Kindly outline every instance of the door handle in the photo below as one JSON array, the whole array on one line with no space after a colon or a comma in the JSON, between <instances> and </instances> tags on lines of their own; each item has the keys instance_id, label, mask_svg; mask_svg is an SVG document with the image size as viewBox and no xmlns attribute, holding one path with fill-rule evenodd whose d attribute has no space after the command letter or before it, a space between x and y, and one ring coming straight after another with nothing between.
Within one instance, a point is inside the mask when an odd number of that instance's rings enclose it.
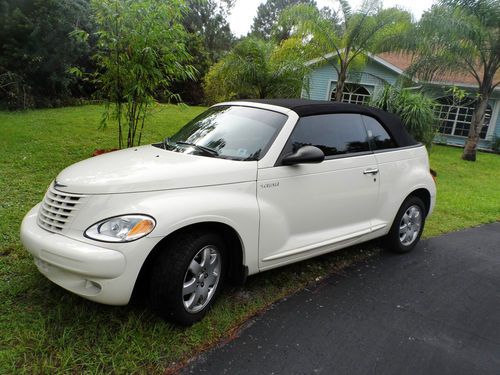
<instances>
[{"instance_id":1,"label":"door handle","mask_svg":"<svg viewBox=\"0 0 500 375\"><path fill-rule=\"evenodd\" d=\"M365 170L364 169L363 174L366 174L364 175L369 174L375 175L379 172L378 168L370 168Z\"/></svg>"}]
</instances>

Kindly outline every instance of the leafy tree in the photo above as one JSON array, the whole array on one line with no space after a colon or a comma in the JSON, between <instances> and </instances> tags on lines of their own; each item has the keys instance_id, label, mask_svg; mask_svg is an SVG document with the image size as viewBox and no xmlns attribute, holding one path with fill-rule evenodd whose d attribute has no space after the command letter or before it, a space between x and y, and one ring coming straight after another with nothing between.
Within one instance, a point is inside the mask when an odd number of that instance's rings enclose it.
<instances>
[{"instance_id":1,"label":"leafy tree","mask_svg":"<svg viewBox=\"0 0 500 375\"><path fill-rule=\"evenodd\" d=\"M335 101L341 101L344 88L350 69L359 67L365 63L367 53L378 53L392 49L402 33L406 32L411 26L411 15L407 12L394 8L382 9L379 1L365 1L362 8L356 12L352 11L347 1L339 0L339 11L335 14L319 11L316 7L300 4L288 9L282 14L283 22L296 24L294 35L310 41L305 45L309 51L330 64L337 74L336 93ZM324 55L333 53L332 57L328 58Z\"/></svg>"},{"instance_id":2,"label":"leafy tree","mask_svg":"<svg viewBox=\"0 0 500 375\"><path fill-rule=\"evenodd\" d=\"M442 0L428 12L423 15L415 30L411 34L406 49L415 52L415 60L409 71L423 79L430 80L437 75L453 72L470 74L476 81L478 86L477 97L471 123L468 139L465 145L462 159L470 161L476 161L476 151L480 133L484 120L488 101L493 91L500 83L497 74L500 67L500 0Z\"/></svg>"},{"instance_id":3,"label":"leafy tree","mask_svg":"<svg viewBox=\"0 0 500 375\"><path fill-rule=\"evenodd\" d=\"M83 63L89 51L86 44L79 43L69 37L69 33L77 26L91 29L89 0L0 0L0 82L0 101L12 108L23 108L31 106L45 106L62 104L66 98L72 94L77 95L83 94L75 84L77 79L68 73L68 69L78 62Z\"/></svg>"},{"instance_id":4,"label":"leafy tree","mask_svg":"<svg viewBox=\"0 0 500 375\"><path fill-rule=\"evenodd\" d=\"M182 77L172 82L170 91L178 93L178 99L189 104L199 104L204 103L205 99L202 84L202 78L213 64L210 58L210 54L206 49L202 35L192 33L186 35L186 49L191 57L191 61L193 66L196 70L194 77ZM162 102L165 98L159 97Z\"/></svg>"},{"instance_id":5,"label":"leafy tree","mask_svg":"<svg viewBox=\"0 0 500 375\"><path fill-rule=\"evenodd\" d=\"M435 107L437 103L431 98L423 93L389 85L385 85L383 89L376 93L369 104L395 114L400 117L405 127L414 138L425 145L429 151L437 129L437 119L435 116Z\"/></svg>"},{"instance_id":6,"label":"leafy tree","mask_svg":"<svg viewBox=\"0 0 500 375\"><path fill-rule=\"evenodd\" d=\"M211 104L222 102L226 101L231 100L237 97L237 93L231 90L232 86L226 78L224 74L225 74L225 68L224 59L211 66L208 72L205 76L203 80L203 86L205 97L206 103Z\"/></svg>"},{"instance_id":7,"label":"leafy tree","mask_svg":"<svg viewBox=\"0 0 500 375\"><path fill-rule=\"evenodd\" d=\"M219 1L213 0L186 0L187 10L182 23L188 33L201 37L204 46L209 55L211 63L217 61L232 47L234 38L227 20L230 10L233 5L233 0L223 0Z\"/></svg>"},{"instance_id":8,"label":"leafy tree","mask_svg":"<svg viewBox=\"0 0 500 375\"><path fill-rule=\"evenodd\" d=\"M279 30L274 30L280 15L283 10L288 7L301 3L310 5L316 7L316 0L267 0L266 2L259 5L257 11L257 15L254 17L251 29L251 34L258 38L269 40L273 34L273 30L278 42L288 38L291 32L290 28L286 27Z\"/></svg>"},{"instance_id":9,"label":"leafy tree","mask_svg":"<svg viewBox=\"0 0 500 375\"><path fill-rule=\"evenodd\" d=\"M99 68L94 77L101 94L107 105L103 120L103 126L110 117L118 122L118 144L121 149L124 145L131 147L140 143L146 117L155 101L155 96L160 89L168 99L178 96L168 88L175 79L193 77L194 69L186 63L190 57L184 44L186 33L181 23L184 4L182 0L169 0L168 2L160 0L93 0L92 4L97 30L97 50L93 56ZM84 31L74 33L84 39L89 36Z\"/></svg>"},{"instance_id":10,"label":"leafy tree","mask_svg":"<svg viewBox=\"0 0 500 375\"><path fill-rule=\"evenodd\" d=\"M200 78L205 76L211 66L230 50L233 44L234 38L227 21L227 16L232 6L232 1L200 0L186 0L186 11L182 23L189 35L186 43L189 54L193 57L192 62L197 71L197 80L191 80L191 79L178 81L173 84L173 89L177 91L182 99L187 102L197 104L203 102L203 94L202 83Z\"/></svg>"},{"instance_id":11,"label":"leafy tree","mask_svg":"<svg viewBox=\"0 0 500 375\"><path fill-rule=\"evenodd\" d=\"M238 98L298 97L300 93L308 67L304 64L307 57L302 52L301 40L291 38L278 46L269 41L248 37L237 44L231 52L218 63L213 66L205 78L205 91L209 102L213 102Z\"/></svg>"}]
</instances>

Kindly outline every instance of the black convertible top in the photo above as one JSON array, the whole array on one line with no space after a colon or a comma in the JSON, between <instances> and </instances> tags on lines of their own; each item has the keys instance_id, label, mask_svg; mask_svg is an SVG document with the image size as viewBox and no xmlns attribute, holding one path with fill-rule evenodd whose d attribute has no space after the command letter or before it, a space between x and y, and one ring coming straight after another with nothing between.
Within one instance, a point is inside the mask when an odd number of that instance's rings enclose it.
<instances>
[{"instance_id":1,"label":"black convertible top","mask_svg":"<svg viewBox=\"0 0 500 375\"><path fill-rule=\"evenodd\" d=\"M245 102L251 102L272 105L287 108L294 111L301 117L316 115L339 113L353 113L365 115L376 118L382 124L392 137L399 147L411 146L419 144L407 131L398 116L387 112L380 109L363 105L325 101L319 101L303 99L254 99L250 100L242 100Z\"/></svg>"}]
</instances>

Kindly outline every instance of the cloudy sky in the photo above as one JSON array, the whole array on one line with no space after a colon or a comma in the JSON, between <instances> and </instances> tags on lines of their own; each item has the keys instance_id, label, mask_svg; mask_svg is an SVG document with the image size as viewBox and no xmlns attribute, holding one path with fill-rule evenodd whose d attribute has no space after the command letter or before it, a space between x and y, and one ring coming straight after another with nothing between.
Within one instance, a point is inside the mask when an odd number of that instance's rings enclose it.
<instances>
[{"instance_id":1,"label":"cloudy sky","mask_svg":"<svg viewBox=\"0 0 500 375\"><path fill-rule=\"evenodd\" d=\"M232 30L235 35L240 36L245 35L250 29L253 19L256 14L257 8L260 3L264 2L264 0L236 0L236 3L229 18L230 25ZM435 0L383 0L384 7L398 6L412 12L416 19L419 19L422 13L429 8ZM332 7L335 1L329 0L317 0L318 5L319 7L328 6ZM351 7L355 8L360 6L363 0L349 0Z\"/></svg>"}]
</instances>

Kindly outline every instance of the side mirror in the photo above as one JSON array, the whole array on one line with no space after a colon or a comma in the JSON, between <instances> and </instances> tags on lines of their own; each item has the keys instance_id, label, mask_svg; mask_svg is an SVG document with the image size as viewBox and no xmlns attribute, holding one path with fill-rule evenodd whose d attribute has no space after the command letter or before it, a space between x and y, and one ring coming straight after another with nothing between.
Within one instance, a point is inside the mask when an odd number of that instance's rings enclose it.
<instances>
[{"instance_id":1,"label":"side mirror","mask_svg":"<svg viewBox=\"0 0 500 375\"><path fill-rule=\"evenodd\" d=\"M294 153L289 154L285 156L282 160L282 165L292 165L306 163L320 163L324 160L325 156L322 150L317 147L313 146L303 146Z\"/></svg>"}]
</instances>

